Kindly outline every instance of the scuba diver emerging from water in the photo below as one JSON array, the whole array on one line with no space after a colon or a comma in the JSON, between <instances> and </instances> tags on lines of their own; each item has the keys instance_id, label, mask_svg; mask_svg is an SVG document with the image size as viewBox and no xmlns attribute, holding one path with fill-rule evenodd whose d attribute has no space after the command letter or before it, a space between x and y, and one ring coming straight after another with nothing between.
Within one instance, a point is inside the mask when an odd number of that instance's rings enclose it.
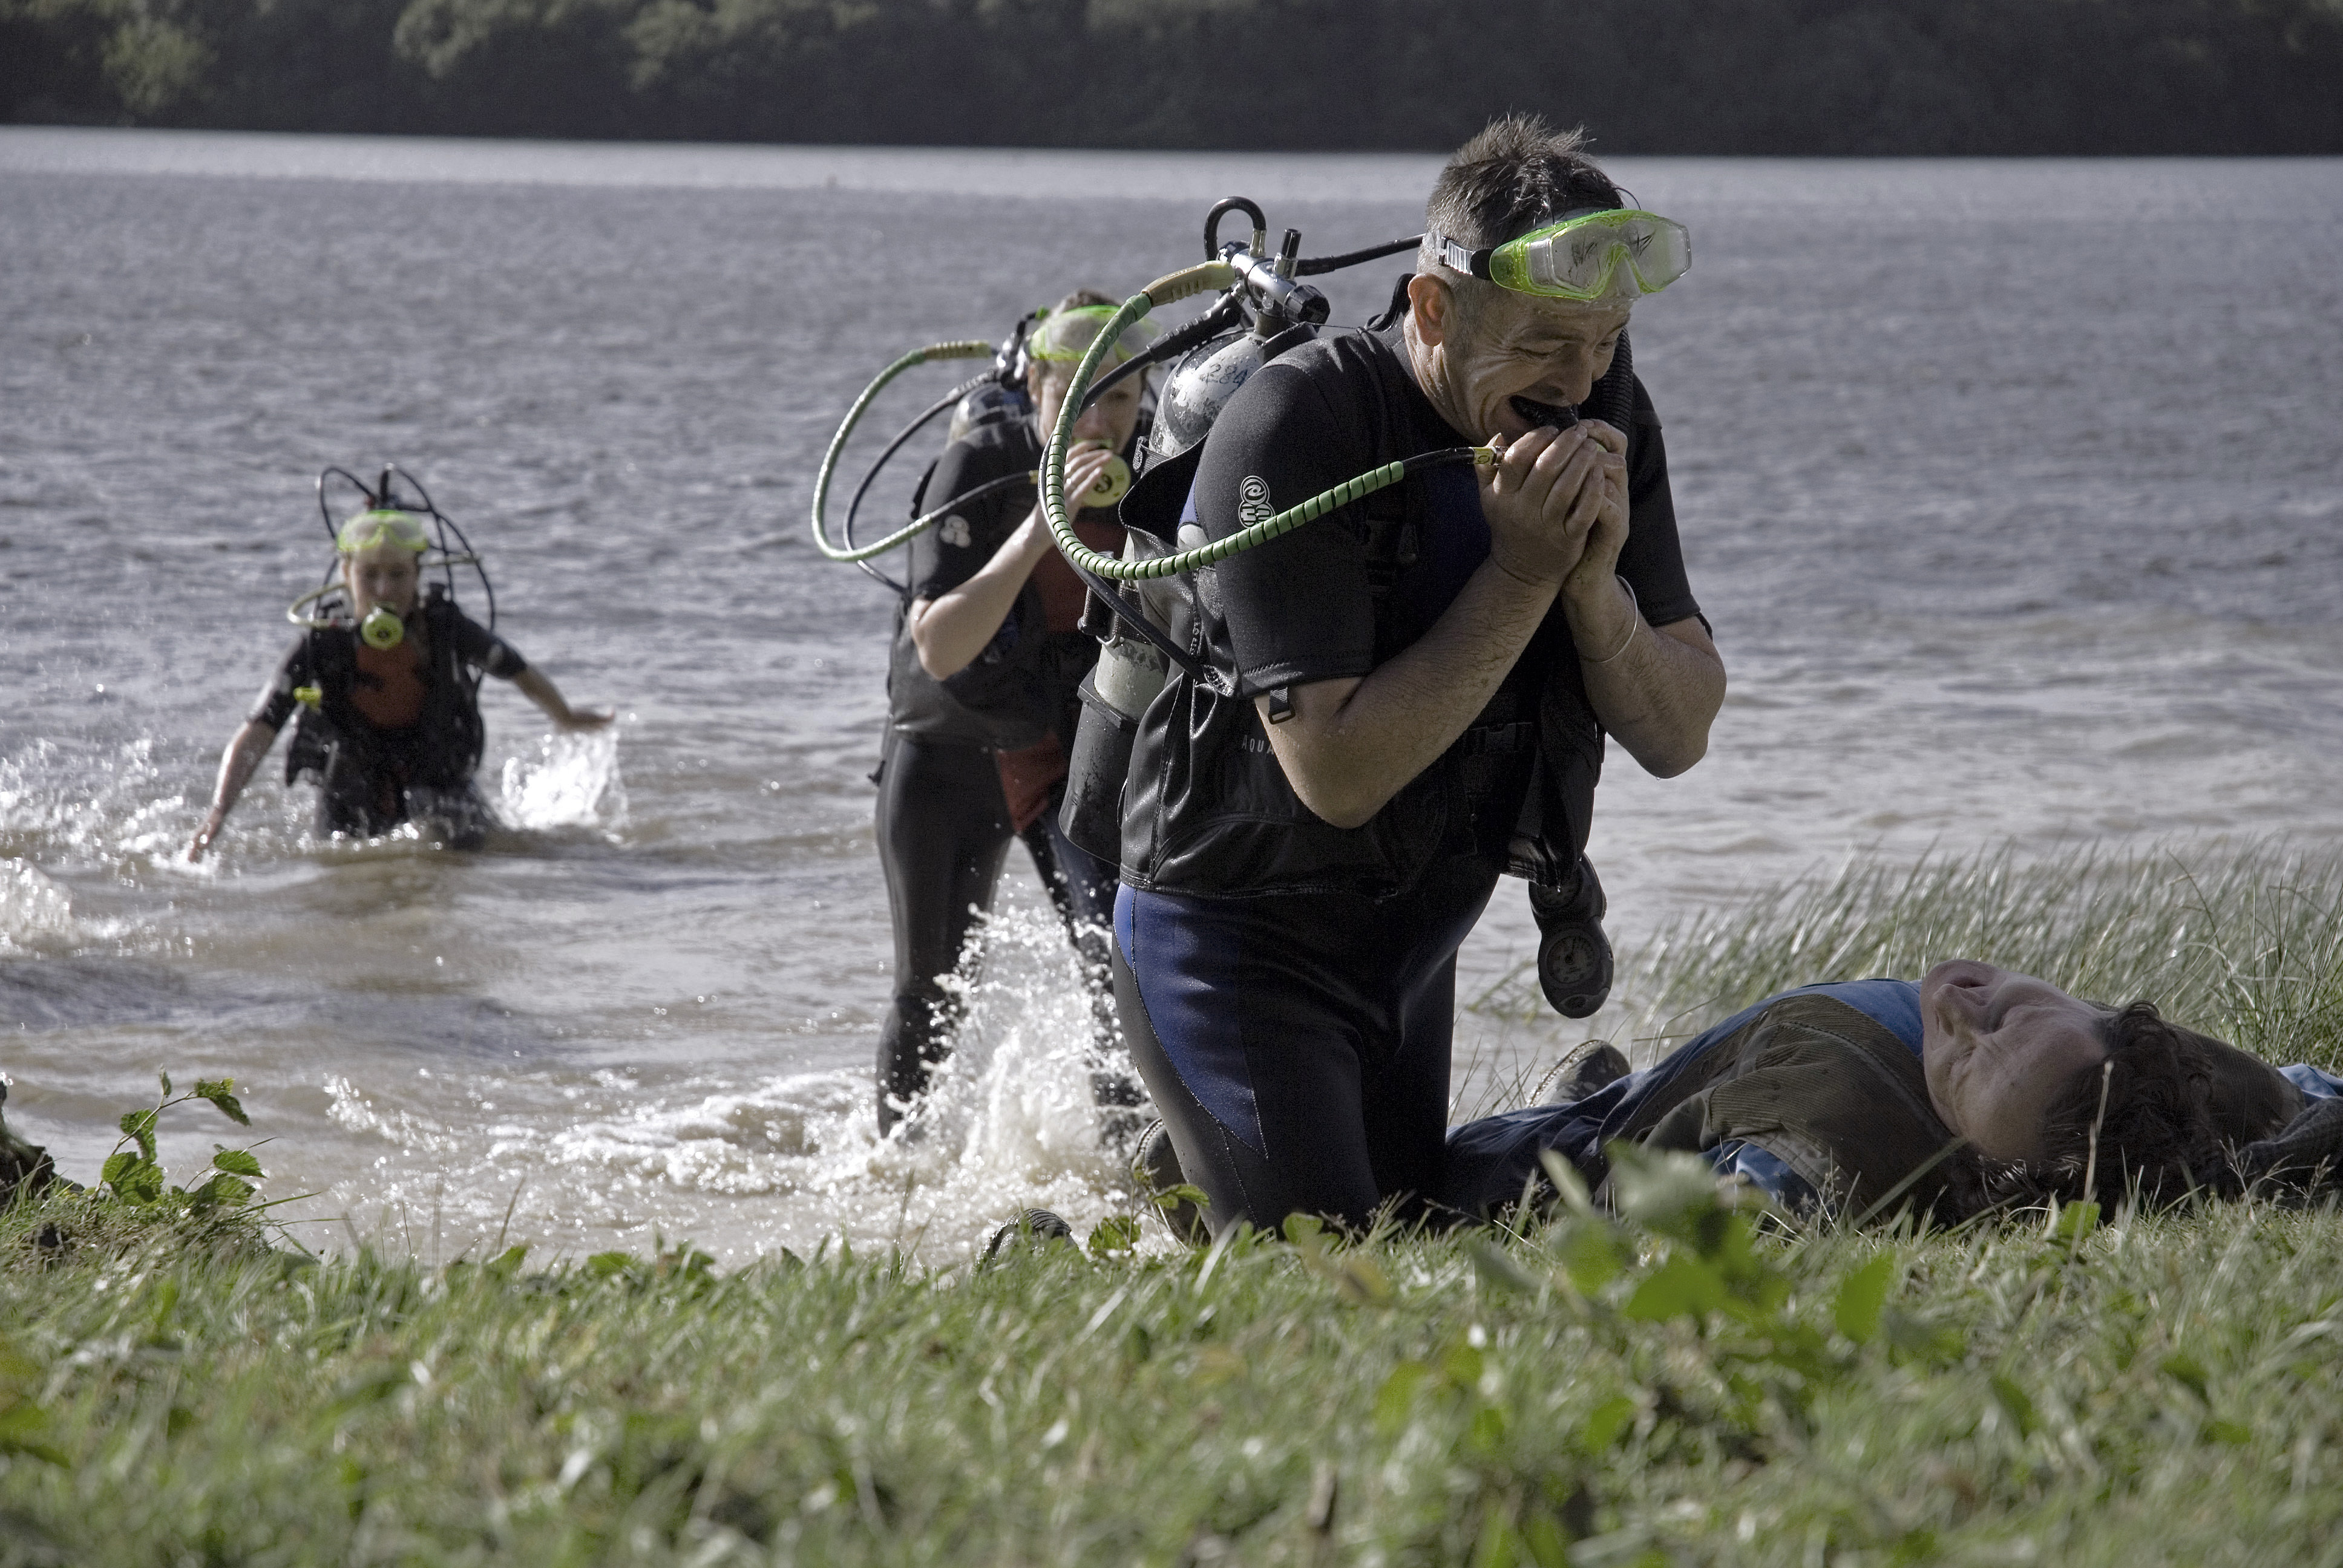
<instances>
[{"instance_id":1,"label":"scuba diver emerging from water","mask_svg":"<svg viewBox=\"0 0 2343 1568\"><path fill-rule=\"evenodd\" d=\"M884 1134L911 1110L949 1050L960 1011L947 986L974 923L990 905L1011 837L1023 839L1085 969L1093 1003L1092 1089L1110 1111L1110 1140L1127 1137L1140 1093L1121 1064L1106 966L1116 868L1069 842L1058 822L1081 679L1098 658L1098 644L1078 629L1086 588L1057 553L1030 483L994 490L915 540L889 678L890 719L878 775L877 829L895 937L894 992L878 1047L878 1124ZM1081 290L1046 314L1027 336L1029 416L1021 411L980 422L946 448L913 505L937 510L988 483L1034 471L1075 367L1115 307L1106 296ZM1068 494L1086 495L1127 457L1137 435L1145 377L1123 380L1082 413L1068 467ZM1074 525L1086 544L1110 554L1121 547L1122 530L1108 509L1085 511ZM1118 363L1144 346L1135 331L1114 355Z\"/></svg>"},{"instance_id":2,"label":"scuba diver emerging from water","mask_svg":"<svg viewBox=\"0 0 2343 1568\"><path fill-rule=\"evenodd\" d=\"M299 715L286 769L288 785L307 775L319 782L317 835L377 836L408 821L437 820L453 848L477 848L495 820L472 779L485 743L476 692L482 671L512 681L564 730L594 729L611 722L610 712L573 710L553 683L503 640L465 616L437 585L421 594L421 560L431 540L417 515L399 508L369 508L347 519L336 537L345 614L311 626L289 648L278 670L225 750L210 810L186 851L189 861L200 861L288 719Z\"/></svg>"}]
</instances>

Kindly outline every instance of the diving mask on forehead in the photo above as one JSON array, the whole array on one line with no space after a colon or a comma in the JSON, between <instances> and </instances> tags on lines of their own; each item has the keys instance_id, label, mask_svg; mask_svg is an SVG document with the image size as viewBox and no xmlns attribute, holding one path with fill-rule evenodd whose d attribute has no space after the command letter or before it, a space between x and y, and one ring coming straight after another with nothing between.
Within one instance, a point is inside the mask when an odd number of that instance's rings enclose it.
<instances>
[{"instance_id":1,"label":"diving mask on forehead","mask_svg":"<svg viewBox=\"0 0 2343 1568\"><path fill-rule=\"evenodd\" d=\"M1586 303L1611 297L1629 299L1662 290L1684 274L1692 261L1688 232L1682 225L1652 213L1631 209L1602 209L1576 213L1494 246L1472 249L1434 231L1430 236L1443 264L1516 292Z\"/></svg>"},{"instance_id":2,"label":"diving mask on forehead","mask_svg":"<svg viewBox=\"0 0 2343 1568\"><path fill-rule=\"evenodd\" d=\"M1035 358L1053 364L1079 364L1105 325L1118 313L1118 306L1098 304L1047 313L1031 330L1027 338L1027 351ZM1114 345L1111 363L1120 363L1136 356L1154 342L1161 331L1154 323L1142 320L1124 328Z\"/></svg>"},{"instance_id":3,"label":"diving mask on forehead","mask_svg":"<svg viewBox=\"0 0 2343 1568\"><path fill-rule=\"evenodd\" d=\"M410 513L399 510L377 508L360 512L348 518L337 534L337 549L340 555L350 556L387 544L398 547L420 555L429 548L429 538L420 520Z\"/></svg>"}]
</instances>

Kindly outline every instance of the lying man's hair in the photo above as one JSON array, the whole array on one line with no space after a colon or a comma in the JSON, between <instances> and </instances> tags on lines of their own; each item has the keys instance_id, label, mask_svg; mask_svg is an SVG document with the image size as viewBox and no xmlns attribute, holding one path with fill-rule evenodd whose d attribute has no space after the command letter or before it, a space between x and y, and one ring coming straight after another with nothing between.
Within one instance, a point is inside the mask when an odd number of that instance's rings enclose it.
<instances>
[{"instance_id":1,"label":"lying man's hair","mask_svg":"<svg viewBox=\"0 0 2343 1568\"><path fill-rule=\"evenodd\" d=\"M2139 1000L2109 1014L2103 1030L2109 1054L2102 1064L2080 1069L2046 1108L2045 1126L2046 1159L2038 1163L1976 1162L1976 1188L1968 1194L1976 1209L2060 1201L2096 1201L2108 1213L2134 1194L2149 1205L2176 1203L2196 1191L2234 1197L2239 1182L2213 1121L2210 1101L2210 1039L2164 1020L2152 1003Z\"/></svg>"},{"instance_id":2,"label":"lying man's hair","mask_svg":"<svg viewBox=\"0 0 2343 1568\"><path fill-rule=\"evenodd\" d=\"M1514 113L1496 119L1457 151L1443 168L1427 202L1427 227L1471 248L1494 246L1577 210L1617 208L1623 205L1618 186L1582 151L1585 139L1583 130L1556 131L1539 116ZM1485 295L1498 286L1445 266L1428 239L1419 252L1417 271L1448 282L1467 321L1473 316Z\"/></svg>"}]
</instances>

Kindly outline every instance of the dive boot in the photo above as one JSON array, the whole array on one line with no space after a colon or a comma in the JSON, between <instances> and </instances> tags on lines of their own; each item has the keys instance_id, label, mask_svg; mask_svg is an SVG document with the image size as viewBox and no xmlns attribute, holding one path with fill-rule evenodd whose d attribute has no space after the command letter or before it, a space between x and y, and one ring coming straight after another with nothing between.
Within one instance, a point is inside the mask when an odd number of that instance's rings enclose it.
<instances>
[{"instance_id":1,"label":"dive boot","mask_svg":"<svg viewBox=\"0 0 2343 1568\"><path fill-rule=\"evenodd\" d=\"M982 1261L990 1262L1009 1244L1015 1241L1024 1241L1036 1247L1046 1248L1060 1244L1072 1245L1074 1233L1066 1221L1052 1211L1040 1209L1029 1209L1019 1219L1001 1227L994 1233L982 1256Z\"/></svg>"},{"instance_id":2,"label":"dive boot","mask_svg":"<svg viewBox=\"0 0 2343 1568\"><path fill-rule=\"evenodd\" d=\"M1165 1123L1158 1119L1141 1135L1131 1171L1142 1195L1154 1202L1172 1234L1193 1247L1207 1246L1212 1239L1201 1208L1190 1195L1172 1195L1187 1184Z\"/></svg>"}]
</instances>

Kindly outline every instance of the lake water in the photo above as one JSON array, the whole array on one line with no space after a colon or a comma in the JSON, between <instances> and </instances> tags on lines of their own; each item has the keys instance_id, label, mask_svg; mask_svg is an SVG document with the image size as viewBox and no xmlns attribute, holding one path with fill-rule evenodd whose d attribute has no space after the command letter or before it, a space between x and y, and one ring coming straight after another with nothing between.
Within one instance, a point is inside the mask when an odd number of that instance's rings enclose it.
<instances>
[{"instance_id":1,"label":"lake water","mask_svg":"<svg viewBox=\"0 0 2343 1568\"><path fill-rule=\"evenodd\" d=\"M1436 159L500 144L0 128L0 1064L15 1081L6 1115L86 1180L156 1072L234 1074L313 1245L369 1236L442 1257L498 1235L579 1251L688 1236L727 1259L841 1232L949 1260L1027 1202L1088 1221L1122 1203L1087 1109L1071 970L1019 851L937 1135L907 1149L872 1136L870 1062L890 954L870 820L889 603L865 578L816 558L803 534L814 461L852 392L906 346L1001 332L1019 312L1084 283L1122 293L1196 256L1207 203L1249 193L1322 254L1413 232ZM1696 269L1637 313L1636 360L1665 420L1686 558L1734 680L1705 763L1662 783L1614 751L1594 840L1623 946L1679 915L1845 856L2220 832L2343 835L2343 161L1891 162L1619 160L1624 184L1694 230ZM224 744L287 641L281 609L327 561L310 488L323 465L409 467L489 556L507 634L576 700L619 708L616 739L556 739L516 692L489 682L488 784L515 828L480 854L307 842L308 793L281 788L274 758L207 866L180 862ZM1468 1013L1460 1025L1461 1109L1587 1032ZM1467 994L1517 966L1532 931L1512 883L1465 953ZM1370 314L1396 267L1382 263L1335 280L1337 320ZM166 1163L190 1165L229 1130L207 1112L174 1124ZM941 367L901 388L905 413L954 377Z\"/></svg>"}]
</instances>

